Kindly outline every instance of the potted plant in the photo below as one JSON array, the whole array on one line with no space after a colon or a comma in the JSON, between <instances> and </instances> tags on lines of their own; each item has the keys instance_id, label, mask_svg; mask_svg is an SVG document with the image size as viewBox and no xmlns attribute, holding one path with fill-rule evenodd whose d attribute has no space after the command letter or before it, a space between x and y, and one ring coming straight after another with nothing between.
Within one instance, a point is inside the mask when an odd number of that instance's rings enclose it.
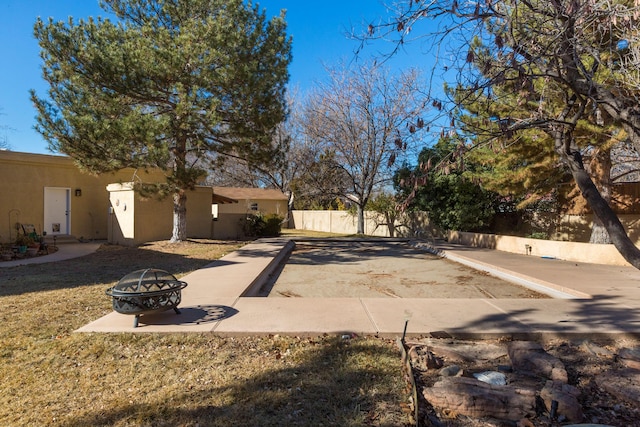
<instances>
[{"instance_id":1,"label":"potted plant","mask_svg":"<svg viewBox=\"0 0 640 427\"><path fill-rule=\"evenodd\" d=\"M27 244L27 252L29 256L37 256L40 251L41 244L39 240L31 235L27 236L32 240Z\"/></svg>"},{"instance_id":2,"label":"potted plant","mask_svg":"<svg viewBox=\"0 0 640 427\"><path fill-rule=\"evenodd\" d=\"M37 256L40 250L40 244L38 243L33 243L29 245L28 244L27 251L28 256Z\"/></svg>"},{"instance_id":3,"label":"potted plant","mask_svg":"<svg viewBox=\"0 0 640 427\"><path fill-rule=\"evenodd\" d=\"M18 248L18 252L23 254L26 253L28 247L33 244L34 240L30 237L27 235L23 234L19 234L16 239L15 243Z\"/></svg>"}]
</instances>

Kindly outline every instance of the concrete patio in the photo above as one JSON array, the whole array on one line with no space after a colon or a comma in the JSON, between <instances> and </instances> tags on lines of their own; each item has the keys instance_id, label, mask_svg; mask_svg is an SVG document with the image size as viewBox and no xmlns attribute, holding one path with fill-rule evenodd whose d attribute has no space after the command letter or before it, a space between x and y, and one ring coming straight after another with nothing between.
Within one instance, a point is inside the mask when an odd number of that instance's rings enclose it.
<instances>
[{"instance_id":1,"label":"concrete patio","mask_svg":"<svg viewBox=\"0 0 640 427\"><path fill-rule=\"evenodd\" d=\"M434 246L414 242L417 250L435 250L445 257L534 289L547 291L555 299L409 299L387 298L264 298L250 296L287 255L294 243L285 239L262 239L254 242L182 278L189 285L182 291L181 314L170 311L141 315L139 327L133 328L133 317L113 312L81 328L77 332L211 332L222 335L263 334L309 335L326 333L335 334L367 334L385 336L399 336L406 329L408 335L447 335L463 338L493 338L507 336L519 338L545 338L559 336L586 336L626 334L640 336L640 271L630 267L578 263L440 243Z\"/></svg>"}]
</instances>

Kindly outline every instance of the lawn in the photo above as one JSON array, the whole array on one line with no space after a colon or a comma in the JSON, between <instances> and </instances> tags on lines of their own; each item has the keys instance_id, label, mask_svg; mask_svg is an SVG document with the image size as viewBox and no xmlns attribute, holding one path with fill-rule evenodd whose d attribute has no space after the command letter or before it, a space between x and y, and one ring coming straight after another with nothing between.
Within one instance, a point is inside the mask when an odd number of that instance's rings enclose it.
<instances>
[{"instance_id":1,"label":"lawn","mask_svg":"<svg viewBox=\"0 0 640 427\"><path fill-rule=\"evenodd\" d=\"M374 337L343 338L339 336L299 337L278 336L256 337L220 337L210 333L196 334L86 334L74 332L77 328L110 312L112 304L104 291L129 272L144 268L160 268L180 277L242 246L242 242L198 240L173 245L157 242L135 248L104 245L96 253L73 260L0 269L0 426L180 426L383 425L388 426L405 425L409 418L404 408L408 399L401 371L399 352L393 341Z\"/></svg>"}]
</instances>

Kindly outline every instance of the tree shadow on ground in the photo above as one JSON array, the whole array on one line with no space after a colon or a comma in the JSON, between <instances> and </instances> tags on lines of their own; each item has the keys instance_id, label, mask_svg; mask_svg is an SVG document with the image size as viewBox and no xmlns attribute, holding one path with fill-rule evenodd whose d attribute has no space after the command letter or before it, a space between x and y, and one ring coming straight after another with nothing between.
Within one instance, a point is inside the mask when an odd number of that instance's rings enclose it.
<instances>
[{"instance_id":1,"label":"tree shadow on ground","mask_svg":"<svg viewBox=\"0 0 640 427\"><path fill-rule=\"evenodd\" d=\"M566 321L562 321L563 326L569 331L578 330L582 324L590 324L594 325L594 333L601 331L605 332L609 331L620 331L633 334L640 336L640 312L636 309L629 307L626 300L622 297L609 295L595 295L590 299L573 300L577 302L576 308L571 311L571 319Z\"/></svg>"},{"instance_id":2,"label":"tree shadow on ground","mask_svg":"<svg viewBox=\"0 0 640 427\"><path fill-rule=\"evenodd\" d=\"M86 413L79 416L70 416L68 421L62 425L66 427L128 425L273 426L291 425L304 426L331 425L347 426L352 425L406 425L407 417L402 413L397 391L392 391L379 386L380 379L389 377L390 373L382 368L373 364L372 360L399 359L399 353L390 345L382 346L358 339L346 340L339 337L333 337L319 341L314 349L308 350L311 354L298 364L284 363L282 368L265 370L256 375L238 379L229 385L213 386L192 393L188 392L169 401L156 401L151 403L137 404L134 396L129 404Z\"/></svg>"},{"instance_id":3,"label":"tree shadow on ground","mask_svg":"<svg viewBox=\"0 0 640 427\"><path fill-rule=\"evenodd\" d=\"M25 265L0 269L0 296L20 295L35 292L50 291L62 289L70 289L100 283L116 283L127 274L140 269L155 268L167 271L177 277L210 264L213 260L147 249L143 247L128 247L116 245L103 245L98 251L79 258L49 263ZM229 251L235 249L236 242L219 242L217 246L229 247Z\"/></svg>"},{"instance_id":4,"label":"tree shadow on ground","mask_svg":"<svg viewBox=\"0 0 640 427\"><path fill-rule=\"evenodd\" d=\"M349 264L374 259L379 259L381 263L391 262L395 259L402 258L417 258L427 261L439 259L424 250L417 249L404 242L400 243L385 243L377 241L333 241L327 242L317 242L298 244L292 252L291 257L287 262L292 264L305 265Z\"/></svg>"},{"instance_id":5,"label":"tree shadow on ground","mask_svg":"<svg viewBox=\"0 0 640 427\"><path fill-rule=\"evenodd\" d=\"M545 335L571 337L583 337L587 335L594 337L609 338L613 339L621 334L631 336L640 337L640 312L625 305L624 297L605 295L595 295L589 299L574 299L562 300L566 306L566 310L550 309L549 313L556 313L556 318L549 321L535 320L536 314L545 310L544 306L534 306L526 309L508 310L493 314L484 316L469 323L461 324L451 328L449 332L453 335L462 334L469 330L501 331L502 336L522 337L524 339L533 339ZM541 319L549 319L548 313Z\"/></svg>"}]
</instances>

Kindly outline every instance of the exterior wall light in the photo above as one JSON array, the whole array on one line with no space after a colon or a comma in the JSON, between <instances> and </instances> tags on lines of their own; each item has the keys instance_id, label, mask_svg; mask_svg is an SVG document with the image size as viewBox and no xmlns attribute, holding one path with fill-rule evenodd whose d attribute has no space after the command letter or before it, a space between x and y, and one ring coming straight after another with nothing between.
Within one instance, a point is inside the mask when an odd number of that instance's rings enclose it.
<instances>
[{"instance_id":1,"label":"exterior wall light","mask_svg":"<svg viewBox=\"0 0 640 427\"><path fill-rule=\"evenodd\" d=\"M79 189L75 189L75 195L76 197L80 197L82 194L82 190L78 188Z\"/></svg>"}]
</instances>

